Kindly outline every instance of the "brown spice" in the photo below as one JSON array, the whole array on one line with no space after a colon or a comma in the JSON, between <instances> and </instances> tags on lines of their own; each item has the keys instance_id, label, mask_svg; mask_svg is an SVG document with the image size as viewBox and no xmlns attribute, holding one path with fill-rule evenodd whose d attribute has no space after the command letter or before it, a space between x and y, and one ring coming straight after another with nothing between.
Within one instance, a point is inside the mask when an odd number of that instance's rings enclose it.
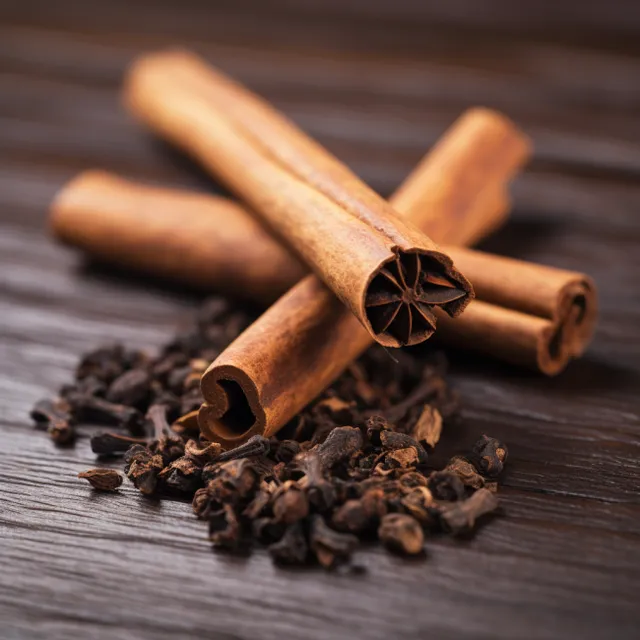
<instances>
[{"instance_id":1,"label":"brown spice","mask_svg":"<svg viewBox=\"0 0 640 640\"><path fill-rule=\"evenodd\" d=\"M101 491L115 491L122 485L122 477L117 471L113 469L95 468L79 473L77 478L86 479L94 489Z\"/></svg>"},{"instance_id":2,"label":"brown spice","mask_svg":"<svg viewBox=\"0 0 640 640\"><path fill-rule=\"evenodd\" d=\"M391 551L408 555L415 555L421 553L423 549L424 539L423 531L418 521L409 515L397 513L388 514L383 517L378 531L378 535L383 544Z\"/></svg>"},{"instance_id":3,"label":"brown spice","mask_svg":"<svg viewBox=\"0 0 640 640\"><path fill-rule=\"evenodd\" d=\"M226 446L235 446L255 434L272 435L316 396L370 345L370 339L333 295L314 278L306 278L279 300L215 360L202 379L202 390L206 403L199 414L202 431ZM430 191L433 201L426 209L432 217L424 222L425 228L433 228L446 234L437 238L455 240L470 219L492 221L495 202L486 196L487 183L502 191L505 179L521 162L526 146L520 135L510 123L498 116L482 111L476 111L466 115L432 153L428 161L410 180L420 182L423 190ZM465 189L448 189L449 182L442 180L443 172L448 171L453 183L467 173L467 168L487 165L494 168L479 182L471 181L463 182ZM412 197L406 200L393 198L392 202L411 219L424 216L425 197L418 201ZM437 220L457 218L457 226L438 226ZM360 388L367 388L361 381Z\"/></svg>"},{"instance_id":4,"label":"brown spice","mask_svg":"<svg viewBox=\"0 0 640 640\"><path fill-rule=\"evenodd\" d=\"M478 471L484 475L491 477L496 477L502 472L508 456L508 451L506 446L498 440L484 434L475 444L472 450L472 459Z\"/></svg>"},{"instance_id":5,"label":"brown spice","mask_svg":"<svg viewBox=\"0 0 640 640\"><path fill-rule=\"evenodd\" d=\"M437 408L433 407L432 405L426 404L423 408L419 417L413 429L412 435L418 441L423 441L433 449L439 440L442 432L443 420L441 415Z\"/></svg>"},{"instance_id":6,"label":"brown spice","mask_svg":"<svg viewBox=\"0 0 640 640\"><path fill-rule=\"evenodd\" d=\"M217 177L243 198L266 224L288 243L313 271L355 315L373 338L388 347L416 344L430 337L435 329L435 307L453 316L460 314L473 296L471 285L428 237L399 218L393 208L364 184L352 172L260 98L187 52L166 52L143 56L131 67L125 86L125 101L136 115L200 160ZM176 126L177 121L190 120L191 127Z\"/></svg>"},{"instance_id":7,"label":"brown spice","mask_svg":"<svg viewBox=\"0 0 640 640\"><path fill-rule=\"evenodd\" d=\"M445 530L453 535L460 535L468 533L474 528L477 520L481 517L494 511L498 508L498 500L495 494L484 488L478 490L465 500L458 501L445 508L440 515L440 521L442 526Z\"/></svg>"},{"instance_id":8,"label":"brown spice","mask_svg":"<svg viewBox=\"0 0 640 640\"><path fill-rule=\"evenodd\" d=\"M372 348L289 426L302 440L257 437L232 451L224 452L219 444L168 428L187 386L184 368L197 369L189 363L211 349L222 347L228 318L240 317L229 309L221 314L219 301L209 301L198 315L195 326L187 327L156 357L130 358L123 364L123 349L109 348L91 362L101 364L100 374L111 382L96 384L95 366L66 393L101 394L130 367L142 366L152 374L152 392L139 411L155 406L151 416L160 437L134 444L125 454L125 474L146 495L191 497L194 514L208 524L212 546L238 551L251 542L265 545L276 562L291 563L315 562L329 569L348 564L359 541L385 538L385 545L412 554L417 547L416 525L426 534L443 528L455 533L466 533L488 506L465 500L474 488L461 480L461 464L453 458L439 483L427 468L425 448L412 435L424 405L424 380L438 380L436 394L428 398L443 413L451 402L445 379L446 363L437 353L401 354L394 362L381 347ZM492 438L483 438L469 457L493 461L485 470L494 471L496 458L504 464L506 447ZM417 403L402 410L403 417L395 424L379 414L382 409L398 406L409 396ZM52 405L40 402L33 413L46 425ZM457 484L460 491L448 496L440 492ZM361 393L362 384L371 390L374 400ZM386 518L384 532L380 524L388 514L410 518ZM347 417L353 426L342 426L339 421ZM244 323L234 319L234 331ZM57 409L68 407L65 397ZM458 498L454 503L439 498Z\"/></svg>"}]
</instances>

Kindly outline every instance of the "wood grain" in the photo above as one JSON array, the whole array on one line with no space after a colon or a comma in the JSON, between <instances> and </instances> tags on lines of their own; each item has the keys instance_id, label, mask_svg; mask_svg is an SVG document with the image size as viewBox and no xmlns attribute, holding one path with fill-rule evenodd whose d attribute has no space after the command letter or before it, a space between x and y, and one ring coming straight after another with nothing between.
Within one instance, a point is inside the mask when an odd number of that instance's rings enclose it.
<instances>
[{"instance_id":1,"label":"wood grain","mask_svg":"<svg viewBox=\"0 0 640 640\"><path fill-rule=\"evenodd\" d=\"M0 589L1 638L337 638L634 638L640 622L636 596L640 590L640 280L640 193L639 58L637 2L602 3L587 13L579 3L508 3L497 0L448 4L351 0L271 3L185 0L181 3L61 0L54 3L0 2ZM386 197L463 108L479 103L505 111L532 135L537 152L531 168L516 182L514 220L484 248L593 275L601 292L602 322L588 355L554 381L464 354L452 354L452 379L465 403L459 419L447 425L434 462L467 447L484 431L508 441L511 456L502 491L504 516L486 525L472 541L429 540L426 560L408 563L371 548L358 555L368 574L347 576L275 569L264 552L245 559L212 553L188 504L145 500L127 483L117 497L93 494L74 474L95 464L86 437L73 450L57 450L27 419L31 404L68 380L82 350L113 339L153 348L167 339L198 301L192 293L85 265L44 236L45 209L56 190L77 171L96 166L152 182L220 191L188 162L135 127L118 105L118 88L124 67L142 50L186 44L267 97Z\"/></svg>"}]
</instances>

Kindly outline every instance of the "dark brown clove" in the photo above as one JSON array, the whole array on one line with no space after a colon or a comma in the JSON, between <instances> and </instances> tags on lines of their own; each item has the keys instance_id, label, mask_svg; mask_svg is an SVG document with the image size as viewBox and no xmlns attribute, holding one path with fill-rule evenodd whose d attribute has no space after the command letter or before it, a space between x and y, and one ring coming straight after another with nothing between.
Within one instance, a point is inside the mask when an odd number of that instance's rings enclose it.
<instances>
[{"instance_id":1,"label":"dark brown clove","mask_svg":"<svg viewBox=\"0 0 640 640\"><path fill-rule=\"evenodd\" d=\"M310 547L319 563L326 568L333 568L349 561L353 552L358 544L358 537L347 533L341 533L331 529L320 515L313 515L311 519L310 542Z\"/></svg>"},{"instance_id":2,"label":"dark brown clove","mask_svg":"<svg viewBox=\"0 0 640 640\"><path fill-rule=\"evenodd\" d=\"M269 439L259 435L256 435L251 438L245 443L233 449L220 454L217 459L217 462L221 462L243 458L266 455L270 449Z\"/></svg>"},{"instance_id":3,"label":"dark brown clove","mask_svg":"<svg viewBox=\"0 0 640 640\"><path fill-rule=\"evenodd\" d=\"M434 497L439 500L450 501L454 501L463 499L465 495L465 489L462 481L457 474L446 470L441 471L432 472L428 480L428 487Z\"/></svg>"},{"instance_id":4,"label":"dark brown clove","mask_svg":"<svg viewBox=\"0 0 640 640\"><path fill-rule=\"evenodd\" d=\"M502 472L508 456L508 451L506 446L498 440L484 434L474 445L472 451L472 459L476 467L481 474L492 478L497 476Z\"/></svg>"},{"instance_id":5,"label":"dark brown clove","mask_svg":"<svg viewBox=\"0 0 640 640\"><path fill-rule=\"evenodd\" d=\"M144 438L138 438L111 432L102 432L91 437L90 442L91 448L93 452L101 456L120 455L124 454L134 444L146 445L149 441Z\"/></svg>"},{"instance_id":6,"label":"dark brown clove","mask_svg":"<svg viewBox=\"0 0 640 640\"><path fill-rule=\"evenodd\" d=\"M323 469L329 469L339 462L346 460L362 447L363 442L362 435L359 429L347 426L333 428L326 440L322 444L318 445L316 454L319 459Z\"/></svg>"},{"instance_id":7,"label":"dark brown clove","mask_svg":"<svg viewBox=\"0 0 640 640\"><path fill-rule=\"evenodd\" d=\"M424 536L422 528L419 522L409 515L398 513L391 513L383 517L378 531L378 535L383 544L390 550L399 553L407 555L415 555L422 552L424 543Z\"/></svg>"},{"instance_id":8,"label":"dark brown clove","mask_svg":"<svg viewBox=\"0 0 640 640\"><path fill-rule=\"evenodd\" d=\"M455 474L462 482L465 486L474 489L479 489L485 486L486 482L484 478L477 471L473 464L464 458L459 456L454 456L449 462L444 470L445 471Z\"/></svg>"},{"instance_id":9,"label":"dark brown clove","mask_svg":"<svg viewBox=\"0 0 640 640\"><path fill-rule=\"evenodd\" d=\"M469 533L474 527L476 522L479 518L496 510L498 506L498 500L495 494L485 488L476 491L472 496L465 500L456 502L444 508L440 515L440 522L443 529L454 536Z\"/></svg>"},{"instance_id":10,"label":"dark brown clove","mask_svg":"<svg viewBox=\"0 0 640 640\"><path fill-rule=\"evenodd\" d=\"M268 551L276 564L293 565L302 564L306 563L309 551L309 547L306 540L302 526L299 521L288 526L280 540L272 544L268 547Z\"/></svg>"}]
</instances>

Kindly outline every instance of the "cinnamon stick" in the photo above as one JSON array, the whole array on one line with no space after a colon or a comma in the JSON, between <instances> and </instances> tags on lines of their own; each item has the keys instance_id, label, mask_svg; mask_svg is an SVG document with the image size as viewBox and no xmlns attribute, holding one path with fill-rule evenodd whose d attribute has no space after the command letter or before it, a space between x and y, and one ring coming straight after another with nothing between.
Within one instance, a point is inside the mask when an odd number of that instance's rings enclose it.
<instances>
[{"instance_id":1,"label":"cinnamon stick","mask_svg":"<svg viewBox=\"0 0 640 640\"><path fill-rule=\"evenodd\" d=\"M220 355L202 377L202 390L206 402L200 410L199 422L203 433L227 446L237 445L257 433L272 435L320 392L371 344L371 339L334 295L315 278L308 276L281 298ZM409 178L421 182L424 190L404 189L404 196L393 199L397 208L426 226L432 221L441 241L465 235L460 229L470 224L481 237L483 221L493 228L499 215L503 215L508 198L505 189L506 178L516 170L528 153L528 142L507 119L486 110L473 110L459 120ZM438 221L454 216L458 225L444 225Z\"/></svg>"},{"instance_id":2,"label":"cinnamon stick","mask_svg":"<svg viewBox=\"0 0 640 640\"><path fill-rule=\"evenodd\" d=\"M52 229L59 238L97 257L208 290L247 295L253 300L269 303L297 280L304 270L243 208L224 199L181 191L143 186L102 172L89 171L74 179L58 195L52 209ZM496 304L472 304L465 315L454 323L441 319L440 339L443 343L476 350L553 375L563 370L571 359L581 355L591 339L597 315L597 296L593 282L586 275L526 263L448 247L449 251L472 277L479 298ZM423 214L439 210L438 199L452 195L440 183L439 188L410 179L399 189L408 207ZM425 222L436 236L444 237L443 225L457 230L457 242L469 245L482 238L470 224L475 216L468 216L465 225L457 224L455 215ZM458 137L458 144L487 132L487 119L469 112ZM496 190L494 208L478 203L488 217L482 223L487 231L503 222L509 203L500 203L500 191ZM456 172L456 185L474 175L490 184L487 173L479 175L468 166L466 175ZM441 154L442 174L455 171L455 162L445 166L447 154ZM246 252L248 238L254 250ZM507 168L494 167L496 174ZM442 227L434 233L434 223ZM423 161L429 163L433 153Z\"/></svg>"},{"instance_id":3,"label":"cinnamon stick","mask_svg":"<svg viewBox=\"0 0 640 640\"><path fill-rule=\"evenodd\" d=\"M309 271L289 252L241 205L225 198L139 184L102 171L85 171L70 181L57 195L51 207L50 226L57 238L69 245L79 247L92 257L144 273L162 277L200 289L218 291L267 305L273 302Z\"/></svg>"},{"instance_id":4,"label":"cinnamon stick","mask_svg":"<svg viewBox=\"0 0 640 640\"><path fill-rule=\"evenodd\" d=\"M216 176L248 203L254 212L292 249L353 313L376 341L390 348L417 344L432 336L436 326L436 307L453 317L459 315L474 295L470 284L443 251L419 229L399 218L397 212L342 164L261 99L192 55L178 51L143 56L130 68L124 95L131 110L146 123L200 160Z\"/></svg>"},{"instance_id":5,"label":"cinnamon stick","mask_svg":"<svg viewBox=\"0 0 640 640\"><path fill-rule=\"evenodd\" d=\"M482 277L473 283L481 300L475 300L459 320L453 322L442 316L438 334L444 343L461 348L473 349L516 364L539 370L547 375L556 375L564 369L570 360L583 354L593 335L596 326L598 310L597 292L594 281L584 274L477 252L451 252L455 260L470 274L482 272Z\"/></svg>"},{"instance_id":6,"label":"cinnamon stick","mask_svg":"<svg viewBox=\"0 0 640 640\"><path fill-rule=\"evenodd\" d=\"M217 291L267 305L273 302L306 274L306 269L258 223L246 208L227 199L181 190L147 186L100 171L85 171L65 185L52 204L50 222L53 233L63 242L79 248L95 258L207 291ZM563 370L570 360L581 355L592 337L597 315L597 297L594 282L584 274L524 262L446 245L446 250L471 278L477 297L456 321L443 317L439 321L438 338L443 344L480 351L488 355L554 375ZM502 223L509 204L498 193L487 196L492 203L476 203L486 216L483 228L492 229ZM408 179L401 188L414 201L409 210L424 214L430 203L422 207L419 201L426 191L409 192L406 188L422 183ZM463 244L472 244L479 239L480 228L457 224L455 228ZM469 127L485 123L484 119L469 115L462 135L470 136ZM452 216L439 223L451 227ZM439 230L434 235L443 236L454 232ZM428 222L432 230L439 221Z\"/></svg>"},{"instance_id":7,"label":"cinnamon stick","mask_svg":"<svg viewBox=\"0 0 640 640\"><path fill-rule=\"evenodd\" d=\"M181 190L147 186L100 171L86 171L73 179L60 191L52 205L50 222L53 233L63 242L81 249L92 257L208 291L218 291L234 296L243 295L253 302L269 305L303 277L307 270L263 228L244 207L227 199ZM461 317L453 321L443 317L439 321L438 339L444 344L477 351L551 375L559 374L571 359L581 356L592 338L597 316L597 296L594 282L584 274L449 246L445 247L474 283L476 298ZM501 224L509 205L497 194L493 197L493 208L481 202L477 206L496 219L487 219L485 227L490 229ZM464 244L474 244L480 230L460 225ZM480 117L468 120L474 125L483 121ZM442 220L442 224L450 225L452 218ZM420 184L407 180L406 185Z\"/></svg>"}]
</instances>

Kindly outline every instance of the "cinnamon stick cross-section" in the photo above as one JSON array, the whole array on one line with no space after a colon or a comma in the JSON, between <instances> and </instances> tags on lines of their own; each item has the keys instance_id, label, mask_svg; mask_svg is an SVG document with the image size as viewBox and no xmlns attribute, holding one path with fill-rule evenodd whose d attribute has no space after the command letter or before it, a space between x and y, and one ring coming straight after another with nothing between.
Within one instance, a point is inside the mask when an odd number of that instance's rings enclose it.
<instances>
[{"instance_id":1,"label":"cinnamon stick cross-section","mask_svg":"<svg viewBox=\"0 0 640 640\"><path fill-rule=\"evenodd\" d=\"M468 297L468 287L456 275L449 277L442 275L442 265L426 254L399 252L394 259L385 265L374 278L367 290L365 304L368 320L379 343L392 346L416 344L426 339L436 330L436 318L432 310L434 306L440 306L452 316L457 315L458 307L462 304L466 304Z\"/></svg>"},{"instance_id":2,"label":"cinnamon stick cross-section","mask_svg":"<svg viewBox=\"0 0 640 640\"><path fill-rule=\"evenodd\" d=\"M388 347L412 346L429 338L435 330L434 307L439 307L452 317L458 316L473 297L472 285L454 266L449 256L418 228L400 217L396 210L339 161L268 104L192 54L173 51L142 56L130 70L124 94L133 113L201 161L221 181L251 206L252 211L315 273L352 312L375 340Z\"/></svg>"}]
</instances>

